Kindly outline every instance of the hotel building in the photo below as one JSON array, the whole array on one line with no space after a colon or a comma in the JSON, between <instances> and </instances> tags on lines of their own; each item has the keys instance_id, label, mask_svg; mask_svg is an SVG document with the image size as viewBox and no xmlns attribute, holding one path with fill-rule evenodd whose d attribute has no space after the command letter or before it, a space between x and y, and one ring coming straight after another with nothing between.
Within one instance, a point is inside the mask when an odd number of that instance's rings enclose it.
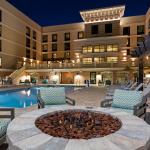
<instances>
[{"instance_id":1,"label":"hotel building","mask_svg":"<svg viewBox=\"0 0 150 150\"><path fill-rule=\"evenodd\" d=\"M137 46L138 42L142 41L146 35L150 35L150 7L145 15L137 16L124 17L125 6L119 6L82 11L80 12L83 22L70 24L51 26L42 27L21 12L5 0L1 0L0 3L0 71L0 77L9 76L13 79L14 83L19 83L20 79L22 81L29 78L31 81L34 77L40 83L46 79L51 83L56 82L66 84L84 84L85 80L89 80L91 84L98 84L99 81L105 83L106 80L110 80L112 84L121 83L130 79L137 79L138 59L130 57L131 51ZM145 73L150 72L150 59L148 56L144 58Z\"/></svg>"}]
</instances>

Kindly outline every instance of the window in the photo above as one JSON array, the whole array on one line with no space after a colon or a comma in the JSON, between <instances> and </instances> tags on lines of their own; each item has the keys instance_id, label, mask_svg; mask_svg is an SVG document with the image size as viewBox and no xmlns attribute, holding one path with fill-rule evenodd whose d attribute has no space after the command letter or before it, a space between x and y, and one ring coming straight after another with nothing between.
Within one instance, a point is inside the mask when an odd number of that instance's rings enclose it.
<instances>
[{"instance_id":1,"label":"window","mask_svg":"<svg viewBox=\"0 0 150 150\"><path fill-rule=\"evenodd\" d=\"M123 27L123 35L130 35L130 27Z\"/></svg>"},{"instance_id":2,"label":"window","mask_svg":"<svg viewBox=\"0 0 150 150\"><path fill-rule=\"evenodd\" d=\"M137 37L137 46L138 46L140 42L144 41L144 37Z\"/></svg>"},{"instance_id":3,"label":"window","mask_svg":"<svg viewBox=\"0 0 150 150\"><path fill-rule=\"evenodd\" d=\"M0 39L0 51L2 51L2 41Z\"/></svg>"},{"instance_id":4,"label":"window","mask_svg":"<svg viewBox=\"0 0 150 150\"><path fill-rule=\"evenodd\" d=\"M52 53L52 58L54 59L58 58L57 57L56 53Z\"/></svg>"},{"instance_id":5,"label":"window","mask_svg":"<svg viewBox=\"0 0 150 150\"><path fill-rule=\"evenodd\" d=\"M57 42L57 34L52 34L52 42Z\"/></svg>"},{"instance_id":6,"label":"window","mask_svg":"<svg viewBox=\"0 0 150 150\"><path fill-rule=\"evenodd\" d=\"M130 49L127 49L127 55L130 55Z\"/></svg>"},{"instance_id":7,"label":"window","mask_svg":"<svg viewBox=\"0 0 150 150\"><path fill-rule=\"evenodd\" d=\"M43 43L47 43L48 41L48 35L43 35L42 37L42 41Z\"/></svg>"},{"instance_id":8,"label":"window","mask_svg":"<svg viewBox=\"0 0 150 150\"><path fill-rule=\"evenodd\" d=\"M125 46L129 47L130 45L130 38L127 38L127 45Z\"/></svg>"},{"instance_id":9,"label":"window","mask_svg":"<svg viewBox=\"0 0 150 150\"><path fill-rule=\"evenodd\" d=\"M33 48L34 49L36 50L36 41L33 41L33 46L32 44Z\"/></svg>"},{"instance_id":10,"label":"window","mask_svg":"<svg viewBox=\"0 0 150 150\"><path fill-rule=\"evenodd\" d=\"M52 51L57 51L57 44L53 43L52 46Z\"/></svg>"},{"instance_id":11,"label":"window","mask_svg":"<svg viewBox=\"0 0 150 150\"><path fill-rule=\"evenodd\" d=\"M33 31L33 39L37 40L36 39L36 31Z\"/></svg>"},{"instance_id":12,"label":"window","mask_svg":"<svg viewBox=\"0 0 150 150\"><path fill-rule=\"evenodd\" d=\"M92 58L84 58L82 59L83 63L84 64L92 64Z\"/></svg>"},{"instance_id":13,"label":"window","mask_svg":"<svg viewBox=\"0 0 150 150\"><path fill-rule=\"evenodd\" d=\"M30 39L28 38L26 38L26 47L30 47Z\"/></svg>"},{"instance_id":14,"label":"window","mask_svg":"<svg viewBox=\"0 0 150 150\"><path fill-rule=\"evenodd\" d=\"M42 46L42 50L43 52L47 52L48 50L48 45L47 44L43 44Z\"/></svg>"},{"instance_id":15,"label":"window","mask_svg":"<svg viewBox=\"0 0 150 150\"><path fill-rule=\"evenodd\" d=\"M118 50L118 45L116 44L110 44L108 45L107 46L107 52L117 52Z\"/></svg>"},{"instance_id":16,"label":"window","mask_svg":"<svg viewBox=\"0 0 150 150\"><path fill-rule=\"evenodd\" d=\"M137 35L145 34L144 33L145 27L143 26L145 25L139 25L141 26L137 26Z\"/></svg>"},{"instance_id":17,"label":"window","mask_svg":"<svg viewBox=\"0 0 150 150\"><path fill-rule=\"evenodd\" d=\"M105 33L112 33L112 24L110 22L109 24L105 24Z\"/></svg>"},{"instance_id":18,"label":"window","mask_svg":"<svg viewBox=\"0 0 150 150\"><path fill-rule=\"evenodd\" d=\"M91 34L98 34L99 33L98 26L99 25L92 25L91 28Z\"/></svg>"},{"instance_id":19,"label":"window","mask_svg":"<svg viewBox=\"0 0 150 150\"><path fill-rule=\"evenodd\" d=\"M48 54L43 54L43 61L47 61L48 59Z\"/></svg>"},{"instance_id":20,"label":"window","mask_svg":"<svg viewBox=\"0 0 150 150\"><path fill-rule=\"evenodd\" d=\"M30 58L30 49L26 49L26 58Z\"/></svg>"},{"instance_id":21,"label":"window","mask_svg":"<svg viewBox=\"0 0 150 150\"><path fill-rule=\"evenodd\" d=\"M149 30L150 28L150 20L149 18L148 25Z\"/></svg>"},{"instance_id":22,"label":"window","mask_svg":"<svg viewBox=\"0 0 150 150\"><path fill-rule=\"evenodd\" d=\"M105 45L98 45L94 46L94 52L97 52L95 53L100 52L105 52Z\"/></svg>"},{"instance_id":23,"label":"window","mask_svg":"<svg viewBox=\"0 0 150 150\"><path fill-rule=\"evenodd\" d=\"M26 27L26 35L29 36L30 36L30 33L31 31L29 27Z\"/></svg>"},{"instance_id":24,"label":"window","mask_svg":"<svg viewBox=\"0 0 150 150\"><path fill-rule=\"evenodd\" d=\"M107 63L117 63L118 61L118 57L107 57Z\"/></svg>"},{"instance_id":25,"label":"window","mask_svg":"<svg viewBox=\"0 0 150 150\"><path fill-rule=\"evenodd\" d=\"M2 67L2 58L0 58L0 67Z\"/></svg>"},{"instance_id":26,"label":"window","mask_svg":"<svg viewBox=\"0 0 150 150\"><path fill-rule=\"evenodd\" d=\"M84 33L85 32L81 31L79 32L78 33L78 39L83 39L84 37Z\"/></svg>"},{"instance_id":27,"label":"window","mask_svg":"<svg viewBox=\"0 0 150 150\"><path fill-rule=\"evenodd\" d=\"M64 50L70 50L70 43L64 43Z\"/></svg>"},{"instance_id":28,"label":"window","mask_svg":"<svg viewBox=\"0 0 150 150\"><path fill-rule=\"evenodd\" d=\"M2 25L0 25L0 36L2 36Z\"/></svg>"},{"instance_id":29,"label":"window","mask_svg":"<svg viewBox=\"0 0 150 150\"><path fill-rule=\"evenodd\" d=\"M0 23L2 20L2 11L0 9Z\"/></svg>"},{"instance_id":30,"label":"window","mask_svg":"<svg viewBox=\"0 0 150 150\"><path fill-rule=\"evenodd\" d=\"M37 52L33 51L33 59L36 60L36 53Z\"/></svg>"},{"instance_id":31,"label":"window","mask_svg":"<svg viewBox=\"0 0 150 150\"><path fill-rule=\"evenodd\" d=\"M92 53L92 48L93 50L92 46L86 46L82 47L82 52L85 53Z\"/></svg>"},{"instance_id":32,"label":"window","mask_svg":"<svg viewBox=\"0 0 150 150\"><path fill-rule=\"evenodd\" d=\"M150 37L150 32L148 34Z\"/></svg>"},{"instance_id":33,"label":"window","mask_svg":"<svg viewBox=\"0 0 150 150\"><path fill-rule=\"evenodd\" d=\"M96 63L104 63L105 62L105 58L103 57L98 57L100 58L96 57L94 59L95 64Z\"/></svg>"},{"instance_id":34,"label":"window","mask_svg":"<svg viewBox=\"0 0 150 150\"><path fill-rule=\"evenodd\" d=\"M64 54L64 58L70 58L70 52L65 52Z\"/></svg>"},{"instance_id":35,"label":"window","mask_svg":"<svg viewBox=\"0 0 150 150\"><path fill-rule=\"evenodd\" d=\"M65 41L69 41L70 39L70 33L69 32L64 34L64 39Z\"/></svg>"}]
</instances>

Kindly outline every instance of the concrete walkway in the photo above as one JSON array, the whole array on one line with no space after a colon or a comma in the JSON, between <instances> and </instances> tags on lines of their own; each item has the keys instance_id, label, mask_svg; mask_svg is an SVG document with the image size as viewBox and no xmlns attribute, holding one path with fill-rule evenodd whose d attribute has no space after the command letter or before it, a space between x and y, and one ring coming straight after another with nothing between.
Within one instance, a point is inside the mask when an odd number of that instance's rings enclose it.
<instances>
[{"instance_id":1,"label":"concrete walkway","mask_svg":"<svg viewBox=\"0 0 150 150\"><path fill-rule=\"evenodd\" d=\"M94 106L98 107L100 106L100 102L103 100L104 100L106 92L106 88L102 87L89 87L81 89L69 94L67 94L67 96L75 100L76 101L76 105L85 106L89 106L94 107Z\"/></svg>"}]
</instances>

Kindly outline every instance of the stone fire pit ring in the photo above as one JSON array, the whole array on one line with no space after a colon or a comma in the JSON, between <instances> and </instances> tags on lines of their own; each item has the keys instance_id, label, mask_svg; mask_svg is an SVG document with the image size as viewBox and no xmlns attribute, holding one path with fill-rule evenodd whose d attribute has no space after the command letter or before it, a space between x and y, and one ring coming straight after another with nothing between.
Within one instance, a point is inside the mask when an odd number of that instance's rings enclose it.
<instances>
[{"instance_id":1,"label":"stone fire pit ring","mask_svg":"<svg viewBox=\"0 0 150 150\"><path fill-rule=\"evenodd\" d=\"M51 106L53 107L41 109L26 113L14 119L9 125L7 132L7 141L9 145L9 150L65 150L144 150L150 150L150 126L145 122L141 119L135 116L127 114L128 113L118 111L118 110L107 108L91 108L75 106ZM98 112L111 115L121 121L122 126L115 132L110 134L103 137L94 138L86 139L69 139L61 137L54 137L50 135L44 133L36 127L35 122L39 117L44 115L62 111L67 111L70 110L80 110L94 112Z\"/></svg>"}]
</instances>

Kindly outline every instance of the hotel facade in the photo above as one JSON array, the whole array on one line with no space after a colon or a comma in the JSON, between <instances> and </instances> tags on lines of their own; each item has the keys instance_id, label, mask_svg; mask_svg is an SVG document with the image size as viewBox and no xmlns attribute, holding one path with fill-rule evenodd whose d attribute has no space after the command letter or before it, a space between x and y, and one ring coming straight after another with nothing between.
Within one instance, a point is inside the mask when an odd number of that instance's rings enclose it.
<instances>
[{"instance_id":1,"label":"hotel facade","mask_svg":"<svg viewBox=\"0 0 150 150\"><path fill-rule=\"evenodd\" d=\"M42 27L21 12L5 0L1 0L0 3L0 77L10 76L13 80L14 83L19 83L20 81L36 79L41 84L45 79L50 83L75 84L84 84L86 80L89 80L91 84L105 83L107 79L110 80L112 84L122 83L128 80L134 80L137 78L138 60L137 58L132 58L131 52L138 44L138 42L142 41L146 35L150 35L150 7L147 11L145 15L137 16L124 17L125 6L119 6L89 10L81 11L80 14L84 22L70 24L51 26ZM144 68L145 74L150 72L150 58L148 56L144 58Z\"/></svg>"}]
</instances>

